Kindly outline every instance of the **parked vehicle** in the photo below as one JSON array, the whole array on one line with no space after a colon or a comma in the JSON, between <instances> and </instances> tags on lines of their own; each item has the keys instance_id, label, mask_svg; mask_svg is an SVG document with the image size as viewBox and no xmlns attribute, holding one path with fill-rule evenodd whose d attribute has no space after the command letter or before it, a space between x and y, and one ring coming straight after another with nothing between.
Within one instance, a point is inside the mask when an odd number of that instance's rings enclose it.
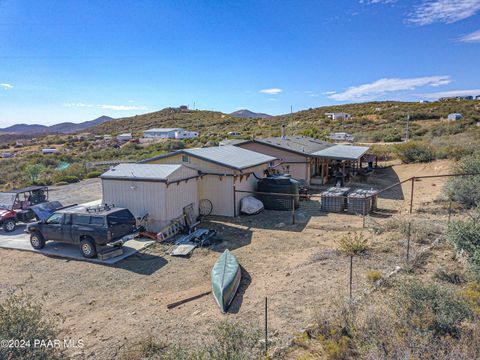
<instances>
[{"instance_id":1,"label":"parked vehicle","mask_svg":"<svg viewBox=\"0 0 480 360\"><path fill-rule=\"evenodd\" d=\"M105 206L99 207L94 207L72 206L57 211L45 220L28 224L27 231L30 235L30 242L33 248L38 249L42 249L47 241L51 240L65 243L78 244L82 255L87 258L93 258L101 251L114 246L122 246L124 242L132 238L132 234L137 231L136 223L136 219L128 209Z\"/></svg>"},{"instance_id":2,"label":"parked vehicle","mask_svg":"<svg viewBox=\"0 0 480 360\"><path fill-rule=\"evenodd\" d=\"M0 192L0 224L5 232L10 232L15 230L17 223L21 222L26 223L36 219L38 220L36 213L31 209L36 205L46 203L48 202L48 187L44 186L30 186L30 187L4 192Z\"/></svg>"}]
</instances>

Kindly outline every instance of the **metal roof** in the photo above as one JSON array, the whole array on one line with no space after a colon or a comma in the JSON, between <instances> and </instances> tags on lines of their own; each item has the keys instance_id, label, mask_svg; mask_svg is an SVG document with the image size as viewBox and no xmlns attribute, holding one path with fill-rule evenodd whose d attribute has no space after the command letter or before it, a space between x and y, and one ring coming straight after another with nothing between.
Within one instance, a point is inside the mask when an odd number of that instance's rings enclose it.
<instances>
[{"instance_id":1,"label":"metal roof","mask_svg":"<svg viewBox=\"0 0 480 360\"><path fill-rule=\"evenodd\" d=\"M103 179L123 179L136 180L159 181L166 181L170 175L182 167L182 165L176 164L138 164L124 163L116 166L106 172L100 176Z\"/></svg>"},{"instance_id":2,"label":"metal roof","mask_svg":"<svg viewBox=\"0 0 480 360\"><path fill-rule=\"evenodd\" d=\"M241 139L225 139L219 142L220 147L221 146L232 145L236 145L241 144L247 142L249 142L249 140Z\"/></svg>"},{"instance_id":3,"label":"metal roof","mask_svg":"<svg viewBox=\"0 0 480 360\"><path fill-rule=\"evenodd\" d=\"M339 145L337 145L318 151L311 155L322 157L339 160L357 160L366 153L370 148L366 146Z\"/></svg>"},{"instance_id":4,"label":"metal roof","mask_svg":"<svg viewBox=\"0 0 480 360\"><path fill-rule=\"evenodd\" d=\"M151 129L146 130L143 132L169 132L173 131L184 130L183 128L153 128Z\"/></svg>"},{"instance_id":5,"label":"metal roof","mask_svg":"<svg viewBox=\"0 0 480 360\"><path fill-rule=\"evenodd\" d=\"M180 151L196 157L232 168L240 170L262 164L276 160L277 158L235 146L229 145L222 146L186 149Z\"/></svg>"},{"instance_id":6,"label":"metal roof","mask_svg":"<svg viewBox=\"0 0 480 360\"><path fill-rule=\"evenodd\" d=\"M290 151L307 155L310 155L318 151L325 149L329 147L334 146L334 144L324 141L310 137L304 136L297 136L273 137L268 138L256 139L252 140L255 142L280 148Z\"/></svg>"},{"instance_id":7,"label":"metal roof","mask_svg":"<svg viewBox=\"0 0 480 360\"><path fill-rule=\"evenodd\" d=\"M154 157L149 159L143 160L139 163L148 163L152 161L169 157L179 154L187 154L201 159L210 162L238 170L242 170L251 167L276 160L275 157L270 156L235 146L229 145L222 146L186 149L176 151L171 153Z\"/></svg>"}]
</instances>

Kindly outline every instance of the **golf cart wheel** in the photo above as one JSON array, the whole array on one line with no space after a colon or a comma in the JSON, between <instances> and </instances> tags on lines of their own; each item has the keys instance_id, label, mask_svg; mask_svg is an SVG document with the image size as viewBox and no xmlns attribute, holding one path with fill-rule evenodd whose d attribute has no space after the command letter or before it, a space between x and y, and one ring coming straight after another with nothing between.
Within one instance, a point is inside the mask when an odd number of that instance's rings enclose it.
<instances>
[{"instance_id":1,"label":"golf cart wheel","mask_svg":"<svg viewBox=\"0 0 480 360\"><path fill-rule=\"evenodd\" d=\"M31 245L33 248L38 250L43 248L45 245L45 240L43 236L38 232L35 232L30 235L30 241Z\"/></svg>"},{"instance_id":2,"label":"golf cart wheel","mask_svg":"<svg viewBox=\"0 0 480 360\"><path fill-rule=\"evenodd\" d=\"M10 219L11 220L6 220L3 224L3 228L5 232L11 232L15 230L16 228L16 223L15 221Z\"/></svg>"},{"instance_id":3,"label":"golf cart wheel","mask_svg":"<svg viewBox=\"0 0 480 360\"><path fill-rule=\"evenodd\" d=\"M207 216L211 214L213 209L213 206L211 201L207 199L201 199L199 203L199 212L201 216Z\"/></svg>"},{"instance_id":4,"label":"golf cart wheel","mask_svg":"<svg viewBox=\"0 0 480 360\"><path fill-rule=\"evenodd\" d=\"M82 255L86 258L91 258L95 257L97 252L96 249L95 245L91 239L87 238L84 239L80 241L80 249L82 253Z\"/></svg>"}]
</instances>

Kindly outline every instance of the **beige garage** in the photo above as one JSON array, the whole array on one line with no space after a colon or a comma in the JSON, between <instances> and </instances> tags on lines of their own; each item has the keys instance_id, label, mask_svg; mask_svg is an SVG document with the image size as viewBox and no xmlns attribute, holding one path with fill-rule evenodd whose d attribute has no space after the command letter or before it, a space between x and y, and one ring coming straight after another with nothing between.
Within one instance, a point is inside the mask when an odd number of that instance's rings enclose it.
<instances>
[{"instance_id":1,"label":"beige garage","mask_svg":"<svg viewBox=\"0 0 480 360\"><path fill-rule=\"evenodd\" d=\"M274 166L277 158L234 146L213 147L186 149L148 159L142 162L150 164L180 164L198 171L200 175L198 182L198 192L199 200L206 199L212 201L212 215L233 216L239 212L241 198L252 194L235 192L234 190L255 191L258 179L264 177L266 171L270 166Z\"/></svg>"},{"instance_id":2,"label":"beige garage","mask_svg":"<svg viewBox=\"0 0 480 360\"><path fill-rule=\"evenodd\" d=\"M102 184L103 202L120 207L127 207L137 218L149 213L149 230L157 231L182 214L184 207L192 204L198 216L198 188L199 174L197 170L178 164L159 165L141 164L120 164L101 175Z\"/></svg>"}]
</instances>

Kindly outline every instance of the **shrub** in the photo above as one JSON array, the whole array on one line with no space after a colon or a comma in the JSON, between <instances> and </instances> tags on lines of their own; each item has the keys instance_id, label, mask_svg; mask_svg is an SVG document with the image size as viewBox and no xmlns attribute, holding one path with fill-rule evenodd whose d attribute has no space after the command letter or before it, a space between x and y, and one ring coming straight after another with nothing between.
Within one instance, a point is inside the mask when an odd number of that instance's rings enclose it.
<instances>
[{"instance_id":1,"label":"shrub","mask_svg":"<svg viewBox=\"0 0 480 360\"><path fill-rule=\"evenodd\" d=\"M445 192L450 199L468 208L475 207L480 205L480 175L476 176L467 176L451 177L448 181L444 189ZM454 173L480 173L480 152L464 157L457 163L453 170Z\"/></svg>"},{"instance_id":2,"label":"shrub","mask_svg":"<svg viewBox=\"0 0 480 360\"><path fill-rule=\"evenodd\" d=\"M473 268L475 274L480 277L479 273L480 269L480 224L472 220L465 221L459 221L451 222L448 227L446 232L447 240L454 246L457 251L463 251L467 254L469 263Z\"/></svg>"},{"instance_id":3,"label":"shrub","mask_svg":"<svg viewBox=\"0 0 480 360\"><path fill-rule=\"evenodd\" d=\"M367 279L372 282L375 282L381 279L382 277L382 275L380 271L374 270L368 270L366 274Z\"/></svg>"},{"instance_id":4,"label":"shrub","mask_svg":"<svg viewBox=\"0 0 480 360\"><path fill-rule=\"evenodd\" d=\"M369 248L368 239L365 238L363 234L359 233L355 233L353 234L349 234L342 237L338 242L338 247L339 251L346 255L353 256L362 254L366 252Z\"/></svg>"},{"instance_id":5,"label":"shrub","mask_svg":"<svg viewBox=\"0 0 480 360\"><path fill-rule=\"evenodd\" d=\"M60 359L58 350L49 348L34 346L35 339L48 341L57 339L57 331L52 320L45 317L42 308L34 302L32 298L23 294L13 294L0 304L0 340L16 339L23 340L30 343L30 346L20 347L22 346L2 348L0 354L1 359L33 359L37 360L50 359Z\"/></svg>"},{"instance_id":6,"label":"shrub","mask_svg":"<svg viewBox=\"0 0 480 360\"><path fill-rule=\"evenodd\" d=\"M463 282L464 282L464 276L462 273L455 271L450 271L440 266L438 267L437 267L434 273L434 277L439 280L447 282L454 284L459 284Z\"/></svg>"},{"instance_id":7,"label":"shrub","mask_svg":"<svg viewBox=\"0 0 480 360\"><path fill-rule=\"evenodd\" d=\"M435 159L435 153L433 148L428 144L423 142L415 141L410 141L405 143L399 144L395 146L395 152L402 162L406 163L423 162L429 162Z\"/></svg>"},{"instance_id":8,"label":"shrub","mask_svg":"<svg viewBox=\"0 0 480 360\"><path fill-rule=\"evenodd\" d=\"M428 285L415 281L401 284L394 299L396 305L405 315L407 321L412 329L422 332L426 330L430 331L436 336L449 335L454 336L458 336L459 330L459 325L465 320L471 318L473 314L467 303L457 297L451 292L443 288L436 285Z\"/></svg>"},{"instance_id":9,"label":"shrub","mask_svg":"<svg viewBox=\"0 0 480 360\"><path fill-rule=\"evenodd\" d=\"M102 173L101 171L92 171L88 173L87 172L86 178L90 179L91 178L95 178L99 177Z\"/></svg>"}]
</instances>

